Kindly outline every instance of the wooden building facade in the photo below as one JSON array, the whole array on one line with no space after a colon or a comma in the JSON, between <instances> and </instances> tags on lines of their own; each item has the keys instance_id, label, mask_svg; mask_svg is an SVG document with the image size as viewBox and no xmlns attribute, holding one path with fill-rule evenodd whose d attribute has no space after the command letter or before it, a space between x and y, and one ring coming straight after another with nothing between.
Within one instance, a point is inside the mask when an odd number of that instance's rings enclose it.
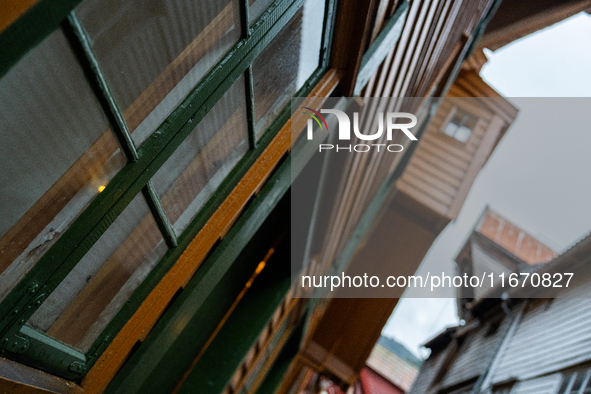
<instances>
[{"instance_id":1,"label":"wooden building facade","mask_svg":"<svg viewBox=\"0 0 591 394\"><path fill-rule=\"evenodd\" d=\"M591 353L588 345L591 332L590 298L588 265L591 258L591 237L587 236L559 256L532 237L521 247L507 237L516 227L494 212L487 210L456 260L461 270L471 267L497 272L503 266L503 272L544 276L548 275L556 281L556 274L573 273L573 279L568 286L541 288L530 282L512 288L506 285L502 289L499 284L486 290L490 293L463 300L464 290L458 290L458 314L466 321L466 325L449 328L425 345L432 351L425 362L410 393L464 393L545 394L584 393L591 391ZM514 238L525 238L520 229ZM504 222L509 231L498 230ZM538 258L546 252L543 263ZM497 238L491 236L493 227ZM487 244L482 238L493 241ZM473 248L479 244L478 252ZM532 253L535 249L543 253Z\"/></svg>"},{"instance_id":2,"label":"wooden building facade","mask_svg":"<svg viewBox=\"0 0 591 394\"><path fill-rule=\"evenodd\" d=\"M497 104L439 107L421 99L407 111L420 114L419 141L394 158L348 159L353 169L337 181L351 191L323 202L335 205L336 216L325 218L334 229L331 240L320 240L308 268L322 272L358 269L360 256L378 266L387 248L406 248L397 265L413 273L437 235L456 216L475 178L517 112L477 76L481 60L470 57L501 1L295 0L156 1L39 0L7 2L0 16L0 163L2 167L0 249L0 387L6 391L76 393L253 393L292 392L312 369L331 375L344 387L356 379L397 299L371 299L306 301L292 285L290 267L290 191L294 166L303 173L316 157L296 142L307 121L302 117L290 118L289 103L291 96L317 97L317 110L328 96L431 98L444 96L497 97ZM375 245L362 241L371 232L384 227L400 237Z\"/></svg>"}]
</instances>

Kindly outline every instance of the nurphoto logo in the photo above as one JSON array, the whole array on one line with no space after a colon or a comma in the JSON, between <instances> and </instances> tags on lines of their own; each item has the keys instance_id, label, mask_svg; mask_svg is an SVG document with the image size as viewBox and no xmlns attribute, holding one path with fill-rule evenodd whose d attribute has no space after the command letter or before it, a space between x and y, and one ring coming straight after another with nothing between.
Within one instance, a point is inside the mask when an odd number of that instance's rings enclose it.
<instances>
[{"instance_id":1,"label":"nurphoto logo","mask_svg":"<svg viewBox=\"0 0 591 394\"><path fill-rule=\"evenodd\" d=\"M409 129L417 125L417 119L415 115L404 112L387 112L385 116L383 112L377 113L378 129L374 134L365 134L360 131L359 126L359 112L353 112L353 130L355 137L362 141L372 141L383 140L384 128L386 133L386 141L393 141L394 131L401 131L412 141L418 140ZM320 113L308 107L302 107L309 112L303 111L306 115L311 116L307 123L307 140L313 140L314 120L319 128L329 132L328 126L326 121L322 114L332 114L336 116L338 123L338 141L351 141L351 122L349 116L343 111L335 109L320 109ZM324 144L319 144L319 151L328 150L355 152L368 152L374 149L378 151L399 152L403 151L403 146L399 144L373 143L363 143L354 145Z\"/></svg>"}]
</instances>

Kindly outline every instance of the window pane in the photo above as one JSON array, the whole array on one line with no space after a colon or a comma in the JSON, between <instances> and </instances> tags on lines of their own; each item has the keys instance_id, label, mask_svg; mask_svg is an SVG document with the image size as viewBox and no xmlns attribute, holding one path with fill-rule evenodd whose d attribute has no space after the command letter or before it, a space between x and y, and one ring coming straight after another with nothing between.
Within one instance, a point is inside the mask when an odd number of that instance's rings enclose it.
<instances>
[{"instance_id":1,"label":"window pane","mask_svg":"<svg viewBox=\"0 0 591 394\"><path fill-rule=\"evenodd\" d=\"M253 64L255 108L256 138L258 139L283 109L295 93L299 90L318 67L321 46L322 30L319 26L323 26L325 2L320 1L307 0L304 5L258 57Z\"/></svg>"},{"instance_id":2,"label":"window pane","mask_svg":"<svg viewBox=\"0 0 591 394\"><path fill-rule=\"evenodd\" d=\"M168 249L143 197L140 192L86 254L75 267L28 321L29 325L44 332L53 337L82 351L86 351L149 273Z\"/></svg>"},{"instance_id":3,"label":"window pane","mask_svg":"<svg viewBox=\"0 0 591 394\"><path fill-rule=\"evenodd\" d=\"M61 31L56 31L29 53L0 80L0 183L0 291L0 299L4 298L68 227L79 214L126 163L114 136L109 130L108 123L93 95Z\"/></svg>"},{"instance_id":4,"label":"window pane","mask_svg":"<svg viewBox=\"0 0 591 394\"><path fill-rule=\"evenodd\" d=\"M195 128L187 138L154 176L152 182L161 200L163 208L178 234L182 232L248 149L248 142L244 77L240 77L229 90Z\"/></svg>"},{"instance_id":5,"label":"window pane","mask_svg":"<svg viewBox=\"0 0 591 394\"><path fill-rule=\"evenodd\" d=\"M457 129L457 125L455 123L451 122L449 122L445 127L444 132L449 135L453 137L455 134Z\"/></svg>"},{"instance_id":6,"label":"window pane","mask_svg":"<svg viewBox=\"0 0 591 394\"><path fill-rule=\"evenodd\" d=\"M239 39L240 34L238 2L227 0L179 0L173 1L151 0L87 0L75 9L92 41L92 46L117 103L121 109L136 144L140 145L171 112L202 78Z\"/></svg>"},{"instance_id":7,"label":"window pane","mask_svg":"<svg viewBox=\"0 0 591 394\"><path fill-rule=\"evenodd\" d=\"M461 126L463 127L458 128L455 135L455 138L461 142L466 142L469 138L471 134L472 130L465 126Z\"/></svg>"},{"instance_id":8,"label":"window pane","mask_svg":"<svg viewBox=\"0 0 591 394\"><path fill-rule=\"evenodd\" d=\"M564 376L560 387L557 393L559 394L563 394L567 392L566 391L570 383L573 378L573 374L569 374Z\"/></svg>"},{"instance_id":9,"label":"window pane","mask_svg":"<svg viewBox=\"0 0 591 394\"><path fill-rule=\"evenodd\" d=\"M258 18L259 18L274 0L249 0L249 24L251 25L255 23Z\"/></svg>"},{"instance_id":10,"label":"window pane","mask_svg":"<svg viewBox=\"0 0 591 394\"><path fill-rule=\"evenodd\" d=\"M571 389L570 390L571 393L577 393L581 387L585 376L584 373L578 372L576 375L575 381Z\"/></svg>"}]
</instances>

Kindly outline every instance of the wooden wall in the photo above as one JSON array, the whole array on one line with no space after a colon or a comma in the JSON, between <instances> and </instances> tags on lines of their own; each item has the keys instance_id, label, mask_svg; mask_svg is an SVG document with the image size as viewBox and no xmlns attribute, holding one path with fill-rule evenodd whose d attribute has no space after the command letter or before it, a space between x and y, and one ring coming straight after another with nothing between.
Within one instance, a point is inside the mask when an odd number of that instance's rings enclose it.
<instances>
[{"instance_id":1,"label":"wooden wall","mask_svg":"<svg viewBox=\"0 0 591 394\"><path fill-rule=\"evenodd\" d=\"M558 373L530 380L519 382L511 389L511 394L555 394L558 389L562 379L562 374Z\"/></svg>"},{"instance_id":2,"label":"wooden wall","mask_svg":"<svg viewBox=\"0 0 591 394\"><path fill-rule=\"evenodd\" d=\"M446 216L461 186L476 151L492 119L492 114L488 111L481 111L481 116L476 127L467 143L463 143L446 134L442 130L454 106L462 107L463 101L455 102L445 99L440 108L427 130L399 183L399 190L411 196L423 204L435 210L442 215Z\"/></svg>"},{"instance_id":3,"label":"wooden wall","mask_svg":"<svg viewBox=\"0 0 591 394\"><path fill-rule=\"evenodd\" d=\"M478 173L482 168L517 113L516 109L499 96L483 99L479 98L483 94L492 94L479 88L484 82L472 73L461 73L456 83L452 86L448 95L442 102L437 113L431 122L416 151L398 184L399 191L411 197L426 207L451 220L455 219ZM454 107L464 110L477 117L478 121L469 139L464 143L444 133L443 129L451 117Z\"/></svg>"},{"instance_id":4,"label":"wooden wall","mask_svg":"<svg viewBox=\"0 0 591 394\"><path fill-rule=\"evenodd\" d=\"M560 298L542 303L524 315L516 331L510 340L507 349L494 373L493 383L505 380L510 377L523 380L542 375L591 360L591 298ZM591 290L587 288L569 289L564 296L577 297L589 297Z\"/></svg>"}]
</instances>

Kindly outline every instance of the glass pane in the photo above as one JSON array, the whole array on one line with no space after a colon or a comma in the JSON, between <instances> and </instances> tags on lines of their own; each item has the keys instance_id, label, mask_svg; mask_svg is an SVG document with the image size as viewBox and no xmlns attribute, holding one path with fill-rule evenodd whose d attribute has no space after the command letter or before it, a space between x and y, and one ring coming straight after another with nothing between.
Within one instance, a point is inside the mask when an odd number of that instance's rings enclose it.
<instances>
[{"instance_id":1,"label":"glass pane","mask_svg":"<svg viewBox=\"0 0 591 394\"><path fill-rule=\"evenodd\" d=\"M82 351L87 351L91 345L165 253L167 247L143 197L140 192L135 198L99 239L28 321L29 325L44 332L53 337Z\"/></svg>"},{"instance_id":2,"label":"glass pane","mask_svg":"<svg viewBox=\"0 0 591 394\"><path fill-rule=\"evenodd\" d=\"M444 131L447 134L455 138L461 142L467 142L476 124L478 119L465 111L457 108L455 108L454 113L448 124L445 126Z\"/></svg>"},{"instance_id":3,"label":"glass pane","mask_svg":"<svg viewBox=\"0 0 591 394\"><path fill-rule=\"evenodd\" d=\"M454 123L450 121L445 127L444 132L449 135L453 137L455 134L457 129L457 125Z\"/></svg>"},{"instance_id":4,"label":"glass pane","mask_svg":"<svg viewBox=\"0 0 591 394\"><path fill-rule=\"evenodd\" d=\"M257 140L261 136L286 105L294 94L299 90L318 67L321 46L322 30L319 26L323 26L325 2L320 1L307 0L304 5L258 57L253 64L256 134Z\"/></svg>"},{"instance_id":5,"label":"glass pane","mask_svg":"<svg viewBox=\"0 0 591 394\"><path fill-rule=\"evenodd\" d=\"M591 371L587 370L584 374L585 375L585 379L584 380L582 394L590 394L591 392Z\"/></svg>"},{"instance_id":6,"label":"glass pane","mask_svg":"<svg viewBox=\"0 0 591 394\"><path fill-rule=\"evenodd\" d=\"M125 159L103 113L95 99L61 31L56 31L29 53L0 80L0 208L0 300L4 297L54 243L80 213L125 164Z\"/></svg>"},{"instance_id":7,"label":"glass pane","mask_svg":"<svg viewBox=\"0 0 591 394\"><path fill-rule=\"evenodd\" d=\"M139 146L171 112L202 78L240 38L240 22L237 2L230 0L181 0L173 1L151 0L86 0L75 9L92 41L93 49L117 103L122 110L135 143Z\"/></svg>"},{"instance_id":8,"label":"glass pane","mask_svg":"<svg viewBox=\"0 0 591 394\"><path fill-rule=\"evenodd\" d=\"M466 142L469 138L471 134L472 130L465 126L461 126L463 127L458 128L455 135L455 138L461 142Z\"/></svg>"},{"instance_id":9,"label":"glass pane","mask_svg":"<svg viewBox=\"0 0 591 394\"><path fill-rule=\"evenodd\" d=\"M559 394L563 394L567 392L566 391L573 377L572 374L569 374L564 376L560 387L557 393Z\"/></svg>"},{"instance_id":10,"label":"glass pane","mask_svg":"<svg viewBox=\"0 0 591 394\"><path fill-rule=\"evenodd\" d=\"M161 200L163 208L177 233L181 233L191 221L240 159L248 151L248 142L244 77L240 77L229 90L195 128L187 138L154 176L152 182Z\"/></svg>"},{"instance_id":11,"label":"glass pane","mask_svg":"<svg viewBox=\"0 0 591 394\"><path fill-rule=\"evenodd\" d=\"M272 4L274 0L249 0L249 25L253 25L260 16L266 11L270 4Z\"/></svg>"},{"instance_id":12,"label":"glass pane","mask_svg":"<svg viewBox=\"0 0 591 394\"><path fill-rule=\"evenodd\" d=\"M573 387L572 385L571 390L570 388L571 393L578 393L578 392L582 385L583 381L585 377L584 373L577 372L575 380Z\"/></svg>"}]
</instances>

